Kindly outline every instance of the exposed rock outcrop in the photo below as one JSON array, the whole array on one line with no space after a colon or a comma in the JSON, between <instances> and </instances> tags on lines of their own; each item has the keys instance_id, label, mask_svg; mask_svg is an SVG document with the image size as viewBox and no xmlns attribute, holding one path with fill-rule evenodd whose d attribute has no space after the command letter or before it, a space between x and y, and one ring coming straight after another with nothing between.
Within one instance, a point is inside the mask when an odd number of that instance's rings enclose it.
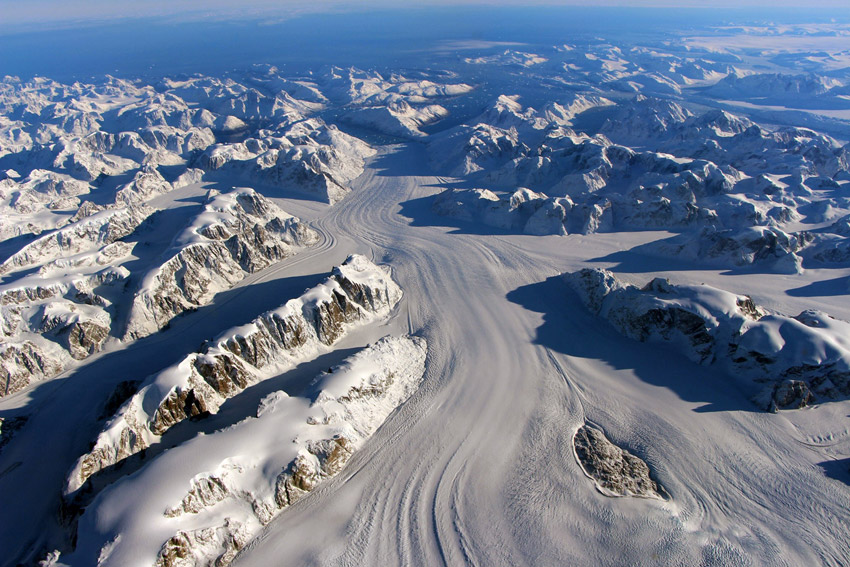
<instances>
[{"instance_id":1,"label":"exposed rock outcrop","mask_svg":"<svg viewBox=\"0 0 850 567\"><path fill-rule=\"evenodd\" d=\"M675 285L658 277L642 288L622 283L609 271L598 269L586 269L563 276L591 312L607 320L623 335L644 342L667 343L696 363L716 365L731 375L746 378L765 386L753 399L764 408L805 407L816 398L835 399L850 397L850 344L846 339L850 334L850 323L835 319L822 312L807 310L794 317L772 313L754 304L751 299L707 286Z\"/></svg>"},{"instance_id":2,"label":"exposed rock outcrop","mask_svg":"<svg viewBox=\"0 0 850 567\"><path fill-rule=\"evenodd\" d=\"M53 376L62 370L62 365L53 353L47 353L39 346L31 341L25 341L21 343L3 343L0 348L0 391L5 396L25 388L34 382Z\"/></svg>"},{"instance_id":3,"label":"exposed rock outcrop","mask_svg":"<svg viewBox=\"0 0 850 567\"><path fill-rule=\"evenodd\" d=\"M154 567L196 567L207 566L224 567L230 564L238 552L251 538L244 526L227 518L219 527L201 528L189 531L181 531L164 543L154 563Z\"/></svg>"},{"instance_id":4,"label":"exposed rock outcrop","mask_svg":"<svg viewBox=\"0 0 850 567\"><path fill-rule=\"evenodd\" d=\"M101 350L109 335L111 321L106 311L97 307L78 305L70 302L56 301L45 305L42 309L42 319L41 326L38 330L44 333L49 333L56 337L75 360L81 360Z\"/></svg>"},{"instance_id":5,"label":"exposed rock outcrop","mask_svg":"<svg viewBox=\"0 0 850 567\"><path fill-rule=\"evenodd\" d=\"M173 189L172 184L165 180L159 171L154 166L146 166L136 173L132 181L117 191L115 198L116 205L130 206L147 201L159 195L167 193Z\"/></svg>"},{"instance_id":6,"label":"exposed rock outcrop","mask_svg":"<svg viewBox=\"0 0 850 567\"><path fill-rule=\"evenodd\" d=\"M799 409L807 406L815 401L815 399L805 381L786 379L779 383L774 387L769 407L772 412L778 409Z\"/></svg>"},{"instance_id":7,"label":"exposed rock outcrop","mask_svg":"<svg viewBox=\"0 0 850 567\"><path fill-rule=\"evenodd\" d=\"M15 433L25 425L28 420L28 416L18 416L14 417L0 417L0 451L10 442Z\"/></svg>"},{"instance_id":8,"label":"exposed rock outcrop","mask_svg":"<svg viewBox=\"0 0 850 567\"><path fill-rule=\"evenodd\" d=\"M147 275L135 296L125 337L131 339L143 337L159 330L177 315L208 303L217 292L228 289L248 275L297 252L299 248L312 244L318 239L317 234L298 219L287 214L263 196L250 189L241 189L225 194L211 194L202 213L176 238L164 262Z\"/></svg>"},{"instance_id":9,"label":"exposed rock outcrop","mask_svg":"<svg viewBox=\"0 0 850 567\"><path fill-rule=\"evenodd\" d=\"M436 196L431 209L441 215L510 231L534 235L547 235L586 234L620 229L683 228L693 226L711 226L719 222L715 211L687 202L678 202L662 196L630 195L612 195L608 197L593 195L578 197L552 197L523 188L508 194L500 194L484 189L449 189Z\"/></svg>"},{"instance_id":10,"label":"exposed rock outcrop","mask_svg":"<svg viewBox=\"0 0 850 567\"><path fill-rule=\"evenodd\" d=\"M600 430L585 424L576 431L573 441L576 458L586 475L594 481L598 490L606 496L632 496L665 499L667 493L651 476L650 469L643 460L612 443Z\"/></svg>"},{"instance_id":11,"label":"exposed rock outcrop","mask_svg":"<svg viewBox=\"0 0 850 567\"><path fill-rule=\"evenodd\" d=\"M68 493L76 491L92 474L148 447L174 425L188 418L208 412L215 413L223 402L248 386L314 355L336 342L349 329L386 316L401 298L401 291L391 279L387 270L374 265L363 256L352 256L335 270L326 281L275 310L265 313L250 323L227 332L178 364L145 380L137 394L122 406L98 438L92 451L81 457L69 477Z\"/></svg>"}]
</instances>

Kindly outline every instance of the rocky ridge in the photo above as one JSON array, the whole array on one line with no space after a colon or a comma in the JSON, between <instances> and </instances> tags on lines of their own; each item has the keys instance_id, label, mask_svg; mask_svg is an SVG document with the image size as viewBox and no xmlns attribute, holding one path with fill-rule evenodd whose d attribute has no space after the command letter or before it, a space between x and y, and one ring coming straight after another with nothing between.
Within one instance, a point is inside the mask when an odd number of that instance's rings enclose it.
<instances>
[{"instance_id":1,"label":"rocky ridge","mask_svg":"<svg viewBox=\"0 0 850 567\"><path fill-rule=\"evenodd\" d=\"M426 342L419 337L386 337L361 350L321 375L298 397L278 390L261 400L256 415L220 431L197 438L158 456L136 475L118 481L107 498L119 497L123 490L143 490L159 482L160 475L166 474L173 489L152 492L140 513L146 519L114 540L110 525L91 521L99 502L80 519L78 556L100 557L99 565L120 565L133 553L133 561L164 567L229 564L239 550L278 514L339 472L388 417L417 390L425 370ZM244 440L239 448L230 443L236 438ZM183 481L174 483L176 474Z\"/></svg>"},{"instance_id":2,"label":"rocky ridge","mask_svg":"<svg viewBox=\"0 0 850 567\"><path fill-rule=\"evenodd\" d=\"M667 280L656 278L642 288L620 282L611 272L600 269L586 269L562 276L591 312L606 320L620 333L634 340L667 344L696 363L716 366L733 376L748 380L758 386L753 400L766 409L801 408L816 400L842 399L850 395L850 323L836 319L821 311L807 310L793 317L770 312L754 303L750 298L703 285L673 285Z\"/></svg>"},{"instance_id":3,"label":"rocky ridge","mask_svg":"<svg viewBox=\"0 0 850 567\"><path fill-rule=\"evenodd\" d=\"M208 413L215 413L223 402L252 384L292 367L295 363L312 357L334 343L350 329L387 316L401 297L401 291L385 270L373 264L363 257L354 255L336 269L326 281L275 310L265 313L247 325L230 330L173 366L145 380L136 395L123 404L98 437L92 450L80 458L68 478L67 493L72 494L82 486L89 477L106 467L113 465L157 442L162 434L182 420Z\"/></svg>"},{"instance_id":4,"label":"rocky ridge","mask_svg":"<svg viewBox=\"0 0 850 567\"><path fill-rule=\"evenodd\" d=\"M319 236L298 219L287 214L270 201L247 187L222 194L211 192L201 212L175 240L163 263L147 274L134 298L125 338L136 339L158 331L177 315L208 303L216 292L229 288L249 274L261 270L273 263L297 253L298 249L315 243Z\"/></svg>"},{"instance_id":5,"label":"rocky ridge","mask_svg":"<svg viewBox=\"0 0 850 567\"><path fill-rule=\"evenodd\" d=\"M100 249L133 233L153 212L152 208L143 206L110 209L85 216L74 222L38 238L13 254L0 265L0 274L14 271L55 260L64 259L82 253Z\"/></svg>"}]
</instances>

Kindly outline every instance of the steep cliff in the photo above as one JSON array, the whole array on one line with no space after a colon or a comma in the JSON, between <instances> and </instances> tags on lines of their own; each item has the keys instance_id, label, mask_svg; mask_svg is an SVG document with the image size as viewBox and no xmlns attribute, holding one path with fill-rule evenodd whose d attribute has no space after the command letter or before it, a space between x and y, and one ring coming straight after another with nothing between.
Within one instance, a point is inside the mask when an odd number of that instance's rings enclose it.
<instances>
[{"instance_id":1,"label":"steep cliff","mask_svg":"<svg viewBox=\"0 0 850 567\"><path fill-rule=\"evenodd\" d=\"M134 298L125 338L134 339L156 332L181 313L208 303L217 292L228 289L249 274L262 269L274 262L295 254L300 248L316 242L318 235L298 219L287 214L270 201L247 187L224 194L214 193L210 195L202 211L174 241L163 262L147 274Z\"/></svg>"},{"instance_id":2,"label":"steep cliff","mask_svg":"<svg viewBox=\"0 0 850 567\"><path fill-rule=\"evenodd\" d=\"M843 399L850 395L850 324L819 311L807 310L793 317L770 312L756 305L750 298L703 285L673 285L667 280L656 278L642 288L622 283L610 272L600 269L586 269L563 276L591 312L607 320L621 334L642 342L666 343L697 363L716 366L732 375L760 384L754 400L766 409L799 408L819 399Z\"/></svg>"},{"instance_id":3,"label":"steep cliff","mask_svg":"<svg viewBox=\"0 0 850 567\"><path fill-rule=\"evenodd\" d=\"M277 309L265 313L246 325L229 330L177 364L145 380L136 395L122 406L97 439L93 449L79 459L68 479L67 492L74 493L93 474L134 454L157 442L162 434L176 424L188 418L206 413L215 413L225 400L237 394L249 385L263 380L321 352L351 329L377 319L387 317L401 297L401 290L391 279L387 270L371 263L364 257L354 255L336 269L327 280Z\"/></svg>"}]
</instances>

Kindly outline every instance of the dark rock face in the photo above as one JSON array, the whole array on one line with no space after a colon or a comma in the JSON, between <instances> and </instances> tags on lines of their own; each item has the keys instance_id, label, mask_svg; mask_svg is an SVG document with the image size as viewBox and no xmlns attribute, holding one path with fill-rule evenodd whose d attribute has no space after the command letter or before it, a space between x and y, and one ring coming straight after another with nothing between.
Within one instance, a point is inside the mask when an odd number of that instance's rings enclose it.
<instances>
[{"instance_id":1,"label":"dark rock face","mask_svg":"<svg viewBox=\"0 0 850 567\"><path fill-rule=\"evenodd\" d=\"M344 334L346 325L364 317L363 313L380 308L377 298L381 293L356 283L337 272L329 279L342 289L333 289L325 300L298 312L285 315L275 312L267 313L254 321L258 332L230 337L216 345L206 345L199 356L195 356L192 365L197 374L220 396L225 399L234 396L248 386L253 379L252 372L246 365L261 369L274 362L284 352L305 345L314 335L323 345L331 345ZM213 410L207 402L208 398L201 389L178 387L170 393L157 409L149 427L154 434L161 435L178 422ZM346 289L351 290L360 302L344 293ZM311 325L313 333L306 331L306 325Z\"/></svg>"},{"instance_id":2,"label":"dark rock face","mask_svg":"<svg viewBox=\"0 0 850 567\"><path fill-rule=\"evenodd\" d=\"M751 297L745 296L746 297L740 298L736 301L739 310L746 316L754 320L758 320L765 314L764 311L755 304Z\"/></svg>"},{"instance_id":3,"label":"dark rock face","mask_svg":"<svg viewBox=\"0 0 850 567\"><path fill-rule=\"evenodd\" d=\"M832 399L850 396L850 370L842 360L836 363L822 364L804 364L791 367L782 372L782 377L794 381L803 381L808 384L810 389L819 396ZM814 399L808 402L813 403Z\"/></svg>"},{"instance_id":4,"label":"dark rock face","mask_svg":"<svg viewBox=\"0 0 850 567\"><path fill-rule=\"evenodd\" d=\"M134 454L146 449L148 445L143 436L138 435L136 430L128 427L120 431L118 442L113 445L100 447L95 447L92 451L81 458L78 466L79 470L79 477L87 479L107 466L117 463Z\"/></svg>"},{"instance_id":5,"label":"dark rock face","mask_svg":"<svg viewBox=\"0 0 850 567\"><path fill-rule=\"evenodd\" d=\"M102 420L113 415L117 409L136 393L140 382L136 380L126 380L117 384L116 388L108 398L98 419Z\"/></svg>"},{"instance_id":6,"label":"dark rock face","mask_svg":"<svg viewBox=\"0 0 850 567\"><path fill-rule=\"evenodd\" d=\"M231 397L249 385L250 375L244 364L237 357L224 354L222 356L198 358L194 361L195 368L208 384L220 394L225 397Z\"/></svg>"},{"instance_id":7,"label":"dark rock face","mask_svg":"<svg viewBox=\"0 0 850 567\"><path fill-rule=\"evenodd\" d=\"M308 331L306 321L298 314L291 314L283 315L273 312L260 317L255 323L261 331L247 336L237 335L229 338L218 344L219 348L225 349L240 359L258 368L262 368L273 361L277 348L288 350L294 349L304 345L312 338Z\"/></svg>"},{"instance_id":8,"label":"dark rock face","mask_svg":"<svg viewBox=\"0 0 850 567\"><path fill-rule=\"evenodd\" d=\"M82 360L95 353L100 351L109 334L109 328L90 320L76 321L62 331L63 341L67 349L75 360Z\"/></svg>"},{"instance_id":9,"label":"dark rock face","mask_svg":"<svg viewBox=\"0 0 850 567\"><path fill-rule=\"evenodd\" d=\"M14 393L38 381L54 377L76 361L83 360L101 350L110 336L112 320L108 310L109 302L92 290L100 286L112 286L123 279L128 272L119 268L109 267L75 279L48 281L42 285L29 281L18 288L7 289L0 296L0 380L5 379L0 387L0 397Z\"/></svg>"},{"instance_id":10,"label":"dark rock face","mask_svg":"<svg viewBox=\"0 0 850 567\"><path fill-rule=\"evenodd\" d=\"M174 384L171 378L165 378L169 385L159 390L156 375L149 378L136 395L118 409L120 418L108 426L92 451L81 458L69 481L70 491L78 489L91 475L144 449L175 425L185 420L216 412L222 403L263 378L266 368L285 364L316 350L334 344L352 325L386 315L401 298L401 291L385 271L359 256L352 256L323 283L278 309L265 313L246 326L246 330L204 345L199 352L191 354L175 369L164 370L163 377L172 371L180 374L179 383ZM155 406L151 414L143 408Z\"/></svg>"},{"instance_id":11,"label":"dark rock face","mask_svg":"<svg viewBox=\"0 0 850 567\"><path fill-rule=\"evenodd\" d=\"M836 399L850 396L850 354L840 339L850 331L850 323L837 320L822 312L807 310L793 317L770 313L754 303L750 297L701 286L678 286L657 278L641 288L621 283L609 271L586 269L563 277L590 310L606 320L622 335L644 342L659 342L671 345L697 363L716 365L731 375L764 385L753 401L765 409L796 409L814 403L815 399Z\"/></svg>"},{"instance_id":12,"label":"dark rock face","mask_svg":"<svg viewBox=\"0 0 850 567\"><path fill-rule=\"evenodd\" d=\"M799 409L807 406L815 401L815 399L806 383L798 380L784 380L776 385L773 392L771 409Z\"/></svg>"},{"instance_id":13,"label":"dark rock face","mask_svg":"<svg viewBox=\"0 0 850 567\"><path fill-rule=\"evenodd\" d=\"M161 435L175 424L191 417L195 417L207 412L205 400L201 397L197 396L194 389L185 390L178 388L169 394L156 410L149 426L150 431L157 435Z\"/></svg>"},{"instance_id":14,"label":"dark rock face","mask_svg":"<svg viewBox=\"0 0 850 567\"><path fill-rule=\"evenodd\" d=\"M24 416L18 416L14 417L10 417L4 418L0 417L0 452L4 446L10 442L14 434L26 424L28 417Z\"/></svg>"},{"instance_id":15,"label":"dark rock face","mask_svg":"<svg viewBox=\"0 0 850 567\"><path fill-rule=\"evenodd\" d=\"M41 286L25 287L5 290L0 296L0 305L19 304L37 301L51 298L65 293L65 289L60 285L54 285L50 286Z\"/></svg>"},{"instance_id":16,"label":"dark rock face","mask_svg":"<svg viewBox=\"0 0 850 567\"><path fill-rule=\"evenodd\" d=\"M576 456L585 473L595 481L600 492L607 496L632 496L665 499L665 491L650 476L650 469L644 461L611 443L602 432L584 424L576 433L573 440Z\"/></svg>"},{"instance_id":17,"label":"dark rock face","mask_svg":"<svg viewBox=\"0 0 850 567\"><path fill-rule=\"evenodd\" d=\"M657 335L669 341L673 340L676 334L683 336L698 356L700 361L710 360L713 354L714 340L708 331L706 321L700 316L685 309L676 307L650 309L644 313L632 318L631 328L634 329L635 337L639 340L645 342L653 335ZM610 317L624 318L623 314L616 314L612 312Z\"/></svg>"},{"instance_id":18,"label":"dark rock face","mask_svg":"<svg viewBox=\"0 0 850 567\"><path fill-rule=\"evenodd\" d=\"M58 363L42 353L38 346L28 340L20 344L12 344L0 345L0 392L4 396L22 389L26 387L31 383L45 377L53 375L60 371L61 367Z\"/></svg>"},{"instance_id":19,"label":"dark rock face","mask_svg":"<svg viewBox=\"0 0 850 567\"><path fill-rule=\"evenodd\" d=\"M333 290L331 300L318 305L313 322L315 326L317 336L322 343L329 345L336 341L343 333L343 325L357 320L360 314L357 303L349 299L347 295L338 291ZM371 307L367 303L366 307ZM341 278L336 277L337 281Z\"/></svg>"},{"instance_id":20,"label":"dark rock face","mask_svg":"<svg viewBox=\"0 0 850 567\"><path fill-rule=\"evenodd\" d=\"M177 565L184 561L189 560L192 555L192 544L188 535L184 532L181 532L171 538L163 545L156 563L157 567L169 567Z\"/></svg>"}]
</instances>

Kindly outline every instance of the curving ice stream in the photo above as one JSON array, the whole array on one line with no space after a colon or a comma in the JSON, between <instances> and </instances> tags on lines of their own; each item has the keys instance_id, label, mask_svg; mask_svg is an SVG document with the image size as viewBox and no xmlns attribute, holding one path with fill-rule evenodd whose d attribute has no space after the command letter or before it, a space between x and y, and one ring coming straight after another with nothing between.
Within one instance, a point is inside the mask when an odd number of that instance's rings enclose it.
<instances>
[{"instance_id":1,"label":"curving ice stream","mask_svg":"<svg viewBox=\"0 0 850 567\"><path fill-rule=\"evenodd\" d=\"M536 237L503 234L432 215L429 198L453 180L430 174L423 146L414 143L384 147L355 182L351 194L333 207L280 198L284 210L310 220L323 237L317 246L250 276L190 317L174 321L171 330L101 354L69 375L0 401L0 412L31 404L29 425L1 456L0 485L4 508L19 510L16 529L0 531L0 548L6 558L33 558L34 550L61 545L67 528L56 519L56 502L68 470L96 435L102 402L120 380L143 377L175 362L217 331L246 321L304 291L352 252L389 266L405 294L390 323L360 331L336 345L336 350L267 383L248 388L202 425L175 431L152 455L195 435L235 423L256 410L258 400L276 387L295 388L355 349L389 332L419 334L428 340L426 377L418 392L394 413L339 474L284 511L238 555L234 565L787 565L844 564L850 544L845 485L825 475L822 466L848 447L847 402L828 403L800 412L765 413L754 406L726 375L695 364L671 350L627 340L585 310L556 274L605 263L591 261L669 235L651 232ZM584 474L573 454L572 435L585 421L603 429L609 438L643 458L671 497L669 501L603 497ZM806 299L783 295L783 290L826 277L815 269L798 276L754 275L740 276L696 270L619 275L639 285L660 274L680 283L708 283L738 293L748 293L772 308L794 313L808 307ZM850 318L850 307L840 297L824 298L820 307L838 317ZM82 554L59 558L82 566ZM201 187L167 197L175 202Z\"/></svg>"},{"instance_id":2,"label":"curving ice stream","mask_svg":"<svg viewBox=\"0 0 850 567\"><path fill-rule=\"evenodd\" d=\"M398 317L407 317L410 331L427 337L429 348L425 383L338 476L282 514L238 558L235 565L664 565L842 564L850 547L844 486L825 476L817 464L830 459L830 448L808 442L821 435L847 446L845 404L827 404L805 413L766 414L756 409L728 378L657 347L629 341L592 318L554 275L588 265L587 261L621 249L623 235L536 237L477 233L474 226L446 227L430 212L428 199L448 180L429 175L421 146L386 147L357 182L353 193L314 223L335 240L328 253L338 250L369 252L376 261L389 263L405 294ZM672 497L670 501L607 498L598 493L574 460L571 435L586 420L601 427L615 440L645 458ZM785 285L775 276L761 288L735 289L760 282L705 272L677 272L675 282L708 282L740 292L772 294L770 286ZM630 248L639 239L653 240L659 233L628 234ZM835 304L834 315L847 316L849 306ZM643 284L655 273L626 276ZM803 309L805 301L786 308Z\"/></svg>"}]
</instances>

